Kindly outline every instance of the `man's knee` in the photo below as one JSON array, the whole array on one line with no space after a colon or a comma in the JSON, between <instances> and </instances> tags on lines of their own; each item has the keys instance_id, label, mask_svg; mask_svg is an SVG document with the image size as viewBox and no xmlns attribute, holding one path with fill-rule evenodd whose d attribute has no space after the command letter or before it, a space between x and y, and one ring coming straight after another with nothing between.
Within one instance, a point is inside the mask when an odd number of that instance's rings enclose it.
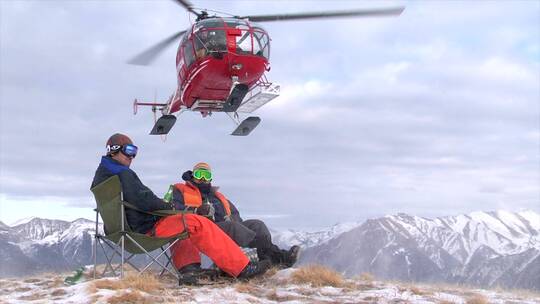
<instances>
[{"instance_id":1,"label":"man's knee","mask_svg":"<svg viewBox=\"0 0 540 304\"><path fill-rule=\"evenodd\" d=\"M251 219L243 222L243 224L249 228L257 233L257 235L266 235L270 236L270 232L266 225L263 221L256 219Z\"/></svg>"}]
</instances>

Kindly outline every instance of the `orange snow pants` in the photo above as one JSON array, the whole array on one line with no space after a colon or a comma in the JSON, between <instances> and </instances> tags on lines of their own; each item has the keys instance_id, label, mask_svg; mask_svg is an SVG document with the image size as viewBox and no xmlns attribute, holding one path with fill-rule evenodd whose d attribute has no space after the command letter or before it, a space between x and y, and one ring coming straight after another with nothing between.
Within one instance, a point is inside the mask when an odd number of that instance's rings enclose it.
<instances>
[{"instance_id":1,"label":"orange snow pants","mask_svg":"<svg viewBox=\"0 0 540 304\"><path fill-rule=\"evenodd\" d=\"M201 252L208 256L220 269L234 277L237 277L250 261L237 244L216 225L207 218L193 214L179 214L164 217L157 222L154 227L156 237L168 237L176 235L184 231L182 216L185 216L185 220L190 237L188 239L177 242L171 249L172 257L174 265L178 269L189 264L202 262L199 252Z\"/></svg>"}]
</instances>

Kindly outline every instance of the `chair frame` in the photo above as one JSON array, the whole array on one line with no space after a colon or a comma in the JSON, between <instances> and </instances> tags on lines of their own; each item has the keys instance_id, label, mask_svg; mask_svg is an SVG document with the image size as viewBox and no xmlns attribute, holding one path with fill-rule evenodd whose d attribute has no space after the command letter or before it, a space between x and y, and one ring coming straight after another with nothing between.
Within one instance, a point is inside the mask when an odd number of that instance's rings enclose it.
<instances>
[{"instance_id":1,"label":"chair frame","mask_svg":"<svg viewBox=\"0 0 540 304\"><path fill-rule=\"evenodd\" d=\"M97 207L94 209L96 215L93 253L94 263L93 278L96 279L97 275L97 255L98 251L97 247L99 243L106 260L106 265L101 275L103 278L109 272L114 276L118 276L116 271L120 270L120 278L124 278L124 265L128 264L141 274L154 264L160 265L161 269L160 276L167 272L174 276L177 280L181 277L178 271L174 266L170 267L168 265L173 265L172 261L172 257L168 252L173 245L189 236L187 230L180 234L174 237L170 237L171 241L167 246L162 246L153 250L161 249L161 252L155 257L129 234L134 232L125 229L130 226L125 222L126 218L125 207L134 209L140 212L156 215L164 216L181 213L177 211L171 212L171 210L164 211L148 212L140 210L128 203L124 201L123 192L120 188L120 205L121 230L116 232L120 234L120 238L116 243L104 234L99 233L99 217L100 213ZM138 254L144 254L152 260L140 269L129 260ZM126 241L130 241L138 248L143 252L141 253L132 253L126 250ZM113 259L118 255L120 258L120 265L113 267ZM161 256L165 256L168 261L165 265L158 260ZM114 178L119 178L115 175L90 190L93 190L100 185L105 183ZM109 257L103 243L113 251ZM126 251L130 254L127 259L125 255ZM185 228L185 219L183 218ZM173 272L170 268L174 268Z\"/></svg>"}]
</instances>

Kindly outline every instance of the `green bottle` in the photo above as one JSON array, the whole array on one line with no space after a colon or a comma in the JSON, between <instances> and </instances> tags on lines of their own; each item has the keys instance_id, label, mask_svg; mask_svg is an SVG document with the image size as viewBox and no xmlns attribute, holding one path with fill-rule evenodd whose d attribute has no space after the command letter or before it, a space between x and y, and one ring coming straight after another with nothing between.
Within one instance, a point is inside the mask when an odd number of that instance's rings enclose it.
<instances>
[{"instance_id":1,"label":"green bottle","mask_svg":"<svg viewBox=\"0 0 540 304\"><path fill-rule=\"evenodd\" d=\"M168 190L165 194L163 200L168 203L170 203L172 201L173 193L174 186L172 185L171 185Z\"/></svg>"},{"instance_id":2,"label":"green bottle","mask_svg":"<svg viewBox=\"0 0 540 304\"><path fill-rule=\"evenodd\" d=\"M81 267L77 269L72 276L69 276L65 278L64 283L67 285L74 285L78 283L82 279L84 271L84 267Z\"/></svg>"}]
</instances>

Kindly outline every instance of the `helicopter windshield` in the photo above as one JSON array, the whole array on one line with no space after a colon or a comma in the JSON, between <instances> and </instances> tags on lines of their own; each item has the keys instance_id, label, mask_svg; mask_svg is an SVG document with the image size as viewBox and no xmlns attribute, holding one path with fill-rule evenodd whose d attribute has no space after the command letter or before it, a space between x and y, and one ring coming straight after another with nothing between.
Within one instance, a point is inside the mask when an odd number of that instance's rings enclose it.
<instances>
[{"instance_id":1,"label":"helicopter windshield","mask_svg":"<svg viewBox=\"0 0 540 304\"><path fill-rule=\"evenodd\" d=\"M239 31L235 36L236 48L236 54L245 54L249 55L253 54L252 51L252 42L250 28L248 24L245 20L232 18L223 18L225 23L228 28L233 28Z\"/></svg>"},{"instance_id":2,"label":"helicopter windshield","mask_svg":"<svg viewBox=\"0 0 540 304\"><path fill-rule=\"evenodd\" d=\"M253 32L253 52L255 55L264 57L269 60L270 44L269 37L265 30L260 27L254 27L252 28Z\"/></svg>"},{"instance_id":3,"label":"helicopter windshield","mask_svg":"<svg viewBox=\"0 0 540 304\"><path fill-rule=\"evenodd\" d=\"M223 22L220 18L213 18L209 19L203 20L197 23L194 29L194 34L193 39L195 50L196 57L199 59L211 54L212 53L222 52L227 50L226 38L224 26L225 26Z\"/></svg>"}]
</instances>

